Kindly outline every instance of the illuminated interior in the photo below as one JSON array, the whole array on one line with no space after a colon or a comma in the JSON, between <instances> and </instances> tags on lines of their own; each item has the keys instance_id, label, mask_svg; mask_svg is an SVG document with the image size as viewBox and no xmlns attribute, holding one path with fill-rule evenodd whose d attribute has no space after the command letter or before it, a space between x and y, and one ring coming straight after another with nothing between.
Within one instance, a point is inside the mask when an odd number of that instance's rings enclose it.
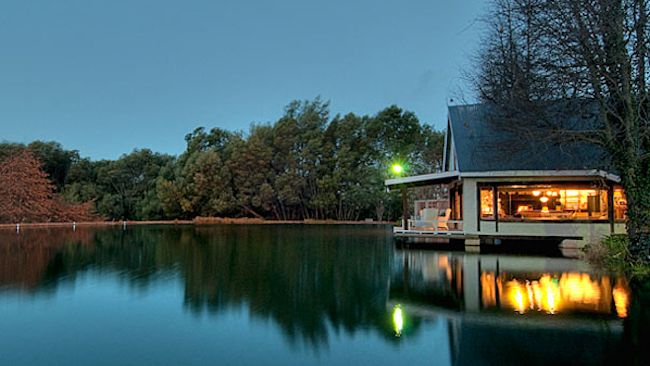
<instances>
[{"instance_id":1,"label":"illuminated interior","mask_svg":"<svg viewBox=\"0 0 650 366\"><path fill-rule=\"evenodd\" d=\"M500 221L605 221L609 220L608 209L608 189L584 184L541 184L539 185L516 185L498 186L496 190L497 194L498 216ZM494 220L494 200L492 187L482 187L480 191L480 211L482 220ZM617 187L613 192L614 206L614 218L618 220L624 220L627 207L623 190Z\"/></svg>"},{"instance_id":2,"label":"illuminated interior","mask_svg":"<svg viewBox=\"0 0 650 366\"><path fill-rule=\"evenodd\" d=\"M494 214L493 199L493 191L491 187L486 188L482 188L480 192L480 203L481 211L480 209L482 219L489 219L493 218Z\"/></svg>"},{"instance_id":3,"label":"illuminated interior","mask_svg":"<svg viewBox=\"0 0 650 366\"><path fill-rule=\"evenodd\" d=\"M547 273L534 277L527 276L521 277L504 273L497 276L494 272L483 272L481 276L481 300L484 308L500 307L512 310L520 314L532 312L540 312L548 314L554 314L579 311L601 313L607 314L612 312L612 300L616 315L620 318L626 318L628 312L630 291L624 279L618 279L613 288L609 276L593 276L589 274L572 272L568 273L554 274Z\"/></svg>"},{"instance_id":4,"label":"illuminated interior","mask_svg":"<svg viewBox=\"0 0 650 366\"><path fill-rule=\"evenodd\" d=\"M627 204L626 198L622 188L615 188L613 196L614 206L614 216L616 220L626 220Z\"/></svg>"}]
</instances>

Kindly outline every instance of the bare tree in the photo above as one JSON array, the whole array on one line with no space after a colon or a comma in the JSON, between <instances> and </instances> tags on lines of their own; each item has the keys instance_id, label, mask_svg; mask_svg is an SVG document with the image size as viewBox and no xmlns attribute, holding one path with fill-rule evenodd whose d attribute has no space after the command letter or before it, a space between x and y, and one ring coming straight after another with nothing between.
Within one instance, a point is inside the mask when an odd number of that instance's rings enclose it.
<instances>
[{"instance_id":1,"label":"bare tree","mask_svg":"<svg viewBox=\"0 0 650 366\"><path fill-rule=\"evenodd\" d=\"M619 173L628 200L628 214L627 227L630 238L630 250L635 260L650 262L650 133L648 117L650 109L648 84L649 72L648 42L650 30L648 26L649 0L493 0L491 14L486 18L487 32L477 59L478 67L473 81L481 100L497 105L500 126L519 135L558 141L584 141L601 146L607 152L613 168ZM560 104L570 108L581 107L598 115L593 125L575 127L561 119L566 110L547 107L562 99Z\"/></svg>"}]
</instances>

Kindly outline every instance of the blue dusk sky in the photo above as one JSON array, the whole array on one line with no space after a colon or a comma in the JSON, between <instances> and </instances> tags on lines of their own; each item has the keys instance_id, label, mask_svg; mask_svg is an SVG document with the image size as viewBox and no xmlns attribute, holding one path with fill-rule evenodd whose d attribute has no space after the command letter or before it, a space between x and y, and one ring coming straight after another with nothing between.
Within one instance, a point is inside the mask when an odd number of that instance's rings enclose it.
<instances>
[{"instance_id":1,"label":"blue dusk sky","mask_svg":"<svg viewBox=\"0 0 650 366\"><path fill-rule=\"evenodd\" d=\"M449 98L458 98L460 90L471 101L471 89L462 78L462 71L469 68L472 54L478 45L482 25L478 21L486 2L477 0L331 0L327 1L289 0L170 1L164 0L3 0L0 5L0 140L22 142L37 140L54 140L93 159L116 158L137 148L149 148L155 151L177 154L185 150L184 135L199 126L246 130L252 122L263 123L276 120L291 100L320 98L331 101L332 113L373 114L393 103L415 112L422 121L443 129Z\"/></svg>"}]
</instances>

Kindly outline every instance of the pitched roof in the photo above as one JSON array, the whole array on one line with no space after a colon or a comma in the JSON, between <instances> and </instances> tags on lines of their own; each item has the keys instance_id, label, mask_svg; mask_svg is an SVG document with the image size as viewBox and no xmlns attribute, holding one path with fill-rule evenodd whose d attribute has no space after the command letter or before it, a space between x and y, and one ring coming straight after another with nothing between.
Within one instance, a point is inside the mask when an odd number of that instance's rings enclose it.
<instances>
[{"instance_id":1,"label":"pitched roof","mask_svg":"<svg viewBox=\"0 0 650 366\"><path fill-rule=\"evenodd\" d=\"M551 142L541 137L523 136L524 129L510 128L497 120L499 117L492 107L486 104L449 106L449 124L458 162L458 169L462 172L471 172L517 170L575 170L600 169L612 172L608 167L608 156L599 146L583 141L567 141ZM579 131L594 127L598 122L598 115L594 111L592 102L590 105L591 113L585 113L585 108L575 108L565 103L554 103L549 106L556 114L563 128Z\"/></svg>"}]
</instances>

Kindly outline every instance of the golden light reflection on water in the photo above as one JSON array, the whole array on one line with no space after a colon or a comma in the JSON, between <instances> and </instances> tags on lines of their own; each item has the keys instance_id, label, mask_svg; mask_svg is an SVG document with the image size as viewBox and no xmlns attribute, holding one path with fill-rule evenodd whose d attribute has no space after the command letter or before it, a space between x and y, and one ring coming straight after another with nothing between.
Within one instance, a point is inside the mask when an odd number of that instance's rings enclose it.
<instances>
[{"instance_id":1,"label":"golden light reflection on water","mask_svg":"<svg viewBox=\"0 0 650 366\"><path fill-rule=\"evenodd\" d=\"M439 268L445 271L445 276L448 281L452 279L452 274L453 276L451 264L448 256L444 255L441 255L438 259L438 268Z\"/></svg>"},{"instance_id":2,"label":"golden light reflection on water","mask_svg":"<svg viewBox=\"0 0 650 366\"><path fill-rule=\"evenodd\" d=\"M575 311L583 311L603 313L612 313L612 300L616 314L620 318L626 317L629 305L629 289L623 279L618 279L613 290L609 276L596 277L586 273L573 272L558 274L545 273L536 278L523 278L503 273L498 276L493 272L482 272L481 277L481 297L483 306L487 308L497 306L497 299L501 306L515 311L521 314L534 311L552 314Z\"/></svg>"},{"instance_id":3,"label":"golden light reflection on water","mask_svg":"<svg viewBox=\"0 0 650 366\"><path fill-rule=\"evenodd\" d=\"M483 272L480 279L482 286L481 296L482 304L485 306L491 307L496 305L496 289L495 274L492 272Z\"/></svg>"},{"instance_id":4,"label":"golden light reflection on water","mask_svg":"<svg viewBox=\"0 0 650 366\"><path fill-rule=\"evenodd\" d=\"M619 279L613 291L613 295L615 307L618 316L622 318L626 318L628 314L629 302L629 291L626 285L622 279Z\"/></svg>"}]
</instances>

